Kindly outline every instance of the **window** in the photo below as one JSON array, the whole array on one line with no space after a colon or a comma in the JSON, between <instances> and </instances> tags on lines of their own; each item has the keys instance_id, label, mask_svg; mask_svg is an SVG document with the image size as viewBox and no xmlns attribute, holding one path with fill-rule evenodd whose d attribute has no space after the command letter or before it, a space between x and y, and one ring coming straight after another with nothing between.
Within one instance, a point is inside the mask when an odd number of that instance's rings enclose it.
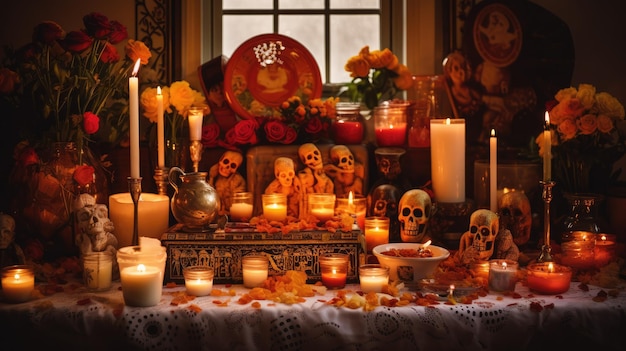
<instances>
[{"instance_id":1,"label":"window","mask_svg":"<svg viewBox=\"0 0 626 351\"><path fill-rule=\"evenodd\" d=\"M304 45L315 58L320 69L322 80L325 84L344 83L351 79L343 67L348 58L358 53L363 46L369 45L372 50L388 47L400 57L403 51L403 1L379 0L210 0L204 0L203 18L212 18L204 27L204 32L213 33L203 39L203 62L221 54L230 57L239 45L254 35L269 33L278 33L291 37Z\"/></svg>"}]
</instances>

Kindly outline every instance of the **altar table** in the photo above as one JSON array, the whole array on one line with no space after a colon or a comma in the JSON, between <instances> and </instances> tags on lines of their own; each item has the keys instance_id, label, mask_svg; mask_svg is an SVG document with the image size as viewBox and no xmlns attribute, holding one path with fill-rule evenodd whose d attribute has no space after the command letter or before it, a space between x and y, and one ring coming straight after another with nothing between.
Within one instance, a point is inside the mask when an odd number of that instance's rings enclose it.
<instances>
[{"instance_id":1,"label":"altar table","mask_svg":"<svg viewBox=\"0 0 626 351\"><path fill-rule=\"evenodd\" d=\"M593 300L602 289L593 285L585 292L573 281L569 291L561 296L547 296L532 294L521 282L516 285L517 298L493 293L467 304L440 304L427 307L412 304L400 307L377 307L372 311L335 306L326 302L336 296L336 291L330 290L324 295L307 298L306 302L289 305L260 300L261 308L254 308L250 303L242 305L236 301L249 290L240 285L215 285L214 289L235 291L237 296L201 297L177 306L171 304L175 292L183 290L184 286L164 287L162 299L156 307L125 307L118 281L109 291L94 293L86 291L84 287L70 289L21 304L0 303L0 350L59 349L64 350L372 350L626 350L626 285L618 288L618 295L599 303ZM359 285L347 285L346 289L356 291ZM215 302L227 302L225 307Z\"/></svg>"}]
</instances>

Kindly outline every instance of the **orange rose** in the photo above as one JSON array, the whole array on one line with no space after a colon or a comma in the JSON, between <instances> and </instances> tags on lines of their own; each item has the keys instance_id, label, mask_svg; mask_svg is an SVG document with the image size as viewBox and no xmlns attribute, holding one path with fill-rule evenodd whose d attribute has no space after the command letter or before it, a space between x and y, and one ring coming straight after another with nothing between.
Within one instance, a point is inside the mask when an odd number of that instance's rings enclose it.
<instances>
[{"instance_id":1,"label":"orange rose","mask_svg":"<svg viewBox=\"0 0 626 351\"><path fill-rule=\"evenodd\" d=\"M595 115L590 114L586 114L576 121L576 124L581 134L589 135L596 131L597 129L597 119Z\"/></svg>"},{"instance_id":2,"label":"orange rose","mask_svg":"<svg viewBox=\"0 0 626 351\"><path fill-rule=\"evenodd\" d=\"M364 57L369 63L372 68L376 69L380 69L385 68L389 65L394 66L394 56L397 62L397 58L387 47L383 50L375 50L370 52L369 55L365 55Z\"/></svg>"},{"instance_id":3,"label":"orange rose","mask_svg":"<svg viewBox=\"0 0 626 351\"><path fill-rule=\"evenodd\" d=\"M608 133L614 128L614 124L612 119L609 117L605 115L602 114L597 116L597 127L600 132L604 133Z\"/></svg>"},{"instance_id":4,"label":"orange rose","mask_svg":"<svg viewBox=\"0 0 626 351\"><path fill-rule=\"evenodd\" d=\"M363 58L364 57L358 56L352 56L348 61L344 67L345 71L350 72L350 76L354 78L359 77L367 77L369 73L371 67L368 61Z\"/></svg>"},{"instance_id":5,"label":"orange rose","mask_svg":"<svg viewBox=\"0 0 626 351\"><path fill-rule=\"evenodd\" d=\"M577 129L576 124L573 119L564 119L558 126L558 131L562 134L563 140L563 141L571 139L575 137L577 133Z\"/></svg>"},{"instance_id":6,"label":"orange rose","mask_svg":"<svg viewBox=\"0 0 626 351\"><path fill-rule=\"evenodd\" d=\"M412 87L413 83L413 79L412 74L409 70L405 65L400 64L398 70L398 77L393 78L394 84L397 88L403 90L407 90Z\"/></svg>"},{"instance_id":7,"label":"orange rose","mask_svg":"<svg viewBox=\"0 0 626 351\"><path fill-rule=\"evenodd\" d=\"M132 62L136 62L137 59L140 59L142 65L146 65L149 61L152 55L149 48L141 41L134 40L130 38L125 46L125 51L126 55L130 58Z\"/></svg>"},{"instance_id":8,"label":"orange rose","mask_svg":"<svg viewBox=\"0 0 626 351\"><path fill-rule=\"evenodd\" d=\"M7 94L13 92L15 88L16 83L19 81L19 77L16 73L12 71L7 68L0 68L0 93Z\"/></svg>"}]
</instances>

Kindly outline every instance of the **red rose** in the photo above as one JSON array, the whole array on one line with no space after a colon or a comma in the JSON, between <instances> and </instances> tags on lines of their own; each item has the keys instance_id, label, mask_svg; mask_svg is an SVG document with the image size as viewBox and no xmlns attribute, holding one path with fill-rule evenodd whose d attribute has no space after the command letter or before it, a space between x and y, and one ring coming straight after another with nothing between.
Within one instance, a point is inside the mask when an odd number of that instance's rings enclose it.
<instances>
[{"instance_id":1,"label":"red rose","mask_svg":"<svg viewBox=\"0 0 626 351\"><path fill-rule=\"evenodd\" d=\"M112 26L107 17L99 13L94 12L83 17L83 22L85 26L87 34L98 39L105 39L113 30Z\"/></svg>"},{"instance_id":2,"label":"red rose","mask_svg":"<svg viewBox=\"0 0 626 351\"><path fill-rule=\"evenodd\" d=\"M103 63L113 63L119 61L120 57L118 51L116 47L110 43L107 42L105 48L102 53L100 59Z\"/></svg>"},{"instance_id":3,"label":"red rose","mask_svg":"<svg viewBox=\"0 0 626 351\"><path fill-rule=\"evenodd\" d=\"M19 79L17 73L12 71L7 68L0 68L0 93L7 94L13 92L15 88L15 86Z\"/></svg>"},{"instance_id":4,"label":"red rose","mask_svg":"<svg viewBox=\"0 0 626 351\"><path fill-rule=\"evenodd\" d=\"M311 135L316 135L324 131L324 125L319 118L315 117L309 120L305 127L305 132Z\"/></svg>"},{"instance_id":5,"label":"red rose","mask_svg":"<svg viewBox=\"0 0 626 351\"><path fill-rule=\"evenodd\" d=\"M238 145L249 144L256 144L257 142L256 129L259 127L255 120L247 119L239 122L231 129L227 132L225 138L227 143L233 145L240 144Z\"/></svg>"},{"instance_id":6,"label":"red rose","mask_svg":"<svg viewBox=\"0 0 626 351\"><path fill-rule=\"evenodd\" d=\"M18 160L19 164L23 166L23 167L27 167L31 165L36 164L39 162L39 158L34 148L27 146L19 153Z\"/></svg>"},{"instance_id":7,"label":"red rose","mask_svg":"<svg viewBox=\"0 0 626 351\"><path fill-rule=\"evenodd\" d=\"M94 175L95 171L94 167L87 165L81 165L76 168L73 174L73 178L80 186L84 186L92 182L93 180Z\"/></svg>"},{"instance_id":8,"label":"red rose","mask_svg":"<svg viewBox=\"0 0 626 351\"><path fill-rule=\"evenodd\" d=\"M273 142L281 143L286 133L287 126L283 122L272 120L265 123L264 128L265 133L268 141Z\"/></svg>"},{"instance_id":9,"label":"red rose","mask_svg":"<svg viewBox=\"0 0 626 351\"><path fill-rule=\"evenodd\" d=\"M85 33L81 31L70 31L62 41L61 44L65 50L72 52L81 52L88 48L92 44L93 39Z\"/></svg>"},{"instance_id":10,"label":"red rose","mask_svg":"<svg viewBox=\"0 0 626 351\"><path fill-rule=\"evenodd\" d=\"M35 26L33 34L33 41L42 43L49 44L64 37L65 33L61 26L55 22L51 21L45 21Z\"/></svg>"},{"instance_id":11,"label":"red rose","mask_svg":"<svg viewBox=\"0 0 626 351\"><path fill-rule=\"evenodd\" d=\"M84 129L87 134L93 134L97 132L99 128L99 121L100 123L99 117L95 114L91 112L86 112L83 116L83 121Z\"/></svg>"},{"instance_id":12,"label":"red rose","mask_svg":"<svg viewBox=\"0 0 626 351\"><path fill-rule=\"evenodd\" d=\"M109 36L109 40L111 44L117 44L129 37L128 36L127 28L122 24L117 21L112 21L110 22L112 30Z\"/></svg>"},{"instance_id":13,"label":"red rose","mask_svg":"<svg viewBox=\"0 0 626 351\"><path fill-rule=\"evenodd\" d=\"M218 123L211 123L202 127L202 144L206 147L213 147L217 146L220 134L220 129Z\"/></svg>"}]
</instances>

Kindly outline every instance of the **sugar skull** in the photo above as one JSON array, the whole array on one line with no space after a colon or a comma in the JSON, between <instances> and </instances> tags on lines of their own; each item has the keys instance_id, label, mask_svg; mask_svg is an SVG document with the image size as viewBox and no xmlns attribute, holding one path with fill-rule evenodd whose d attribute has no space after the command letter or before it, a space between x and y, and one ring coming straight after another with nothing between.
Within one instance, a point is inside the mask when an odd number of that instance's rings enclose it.
<instances>
[{"instance_id":1,"label":"sugar skull","mask_svg":"<svg viewBox=\"0 0 626 351\"><path fill-rule=\"evenodd\" d=\"M295 176L295 172L294 163L292 159L287 157L278 157L274 163L274 168L275 176L283 187L291 187Z\"/></svg>"},{"instance_id":2,"label":"sugar skull","mask_svg":"<svg viewBox=\"0 0 626 351\"><path fill-rule=\"evenodd\" d=\"M400 223L400 233L402 242L422 242L426 235L427 224L431 214L432 206L432 202L430 197L426 191L419 189L411 189L403 194L399 203L399 212L398 219Z\"/></svg>"},{"instance_id":3,"label":"sugar skull","mask_svg":"<svg viewBox=\"0 0 626 351\"><path fill-rule=\"evenodd\" d=\"M498 208L501 222L499 223L503 229L508 229L513 236L514 243L519 246L527 243L530 238L532 218L530 203L528 198L522 191L512 191L502 195Z\"/></svg>"},{"instance_id":4,"label":"sugar skull","mask_svg":"<svg viewBox=\"0 0 626 351\"><path fill-rule=\"evenodd\" d=\"M219 172L220 176L228 178L232 175L237 172L237 170L242 163L243 157L241 153L236 151L232 151L228 150L230 151L225 151L218 162L219 166Z\"/></svg>"},{"instance_id":5,"label":"sugar skull","mask_svg":"<svg viewBox=\"0 0 626 351\"><path fill-rule=\"evenodd\" d=\"M306 166L312 169L323 169L323 162L321 153L319 149L312 143L306 143L299 146L298 152L300 159Z\"/></svg>"}]
</instances>

